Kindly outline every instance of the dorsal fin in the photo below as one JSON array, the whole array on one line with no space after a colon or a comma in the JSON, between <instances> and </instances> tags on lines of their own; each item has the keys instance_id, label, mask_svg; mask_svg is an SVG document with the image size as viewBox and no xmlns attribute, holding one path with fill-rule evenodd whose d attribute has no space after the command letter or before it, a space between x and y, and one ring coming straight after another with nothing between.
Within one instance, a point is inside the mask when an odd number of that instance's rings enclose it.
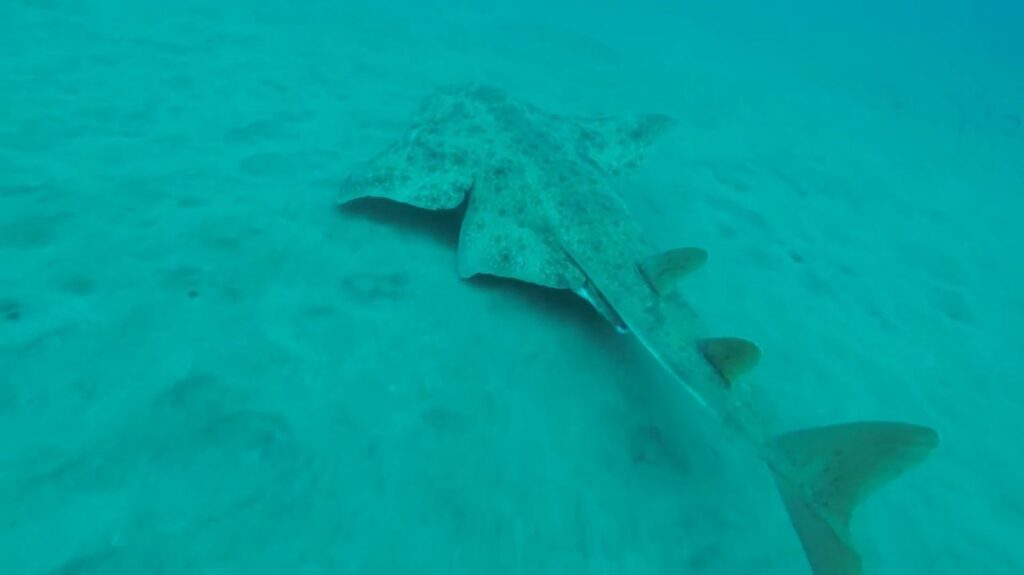
<instances>
[{"instance_id":1,"label":"dorsal fin","mask_svg":"<svg viewBox=\"0 0 1024 575\"><path fill-rule=\"evenodd\" d=\"M660 294L666 293L675 283L678 279L698 269L707 261L708 253L703 248L688 247L670 250L638 261L637 266L655 291Z\"/></svg>"},{"instance_id":2,"label":"dorsal fin","mask_svg":"<svg viewBox=\"0 0 1024 575\"><path fill-rule=\"evenodd\" d=\"M760 350L754 343L740 338L728 337L721 338L705 338L698 341L698 348L710 364L718 371L729 385L738 377L753 367L760 358Z\"/></svg>"}]
</instances>

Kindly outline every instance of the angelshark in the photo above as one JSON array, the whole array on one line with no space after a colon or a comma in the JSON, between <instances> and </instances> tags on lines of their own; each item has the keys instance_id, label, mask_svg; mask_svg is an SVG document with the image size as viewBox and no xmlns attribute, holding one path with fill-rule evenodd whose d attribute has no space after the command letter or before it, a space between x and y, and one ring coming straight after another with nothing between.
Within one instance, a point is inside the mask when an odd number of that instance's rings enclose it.
<instances>
[{"instance_id":1,"label":"angelshark","mask_svg":"<svg viewBox=\"0 0 1024 575\"><path fill-rule=\"evenodd\" d=\"M636 167L648 147L674 124L666 115L648 114L619 119L570 117L548 113L490 86L470 85L443 88L424 99L404 136L343 180L338 203L369 197L383 198L429 210L465 209L458 244L457 271L465 279L482 273L578 293L619 330L633 334L665 369L709 412L746 441L769 466L814 575L854 575L862 572L862 562L851 540L849 525L852 511L869 493L924 459L938 443L938 434L927 426L885 421L864 421L804 429L779 435L769 431L736 378L755 364L761 353L756 345L740 338L708 338L699 333L698 319L675 285L681 277L703 265L707 254L700 248L681 248L659 253L613 189L612 181Z\"/></svg>"}]
</instances>

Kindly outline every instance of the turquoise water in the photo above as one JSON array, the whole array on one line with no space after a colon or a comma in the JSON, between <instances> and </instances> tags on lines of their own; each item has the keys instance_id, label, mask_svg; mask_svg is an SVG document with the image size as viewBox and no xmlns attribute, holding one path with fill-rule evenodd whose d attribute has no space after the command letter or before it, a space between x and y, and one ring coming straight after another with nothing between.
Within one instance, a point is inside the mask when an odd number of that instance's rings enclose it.
<instances>
[{"instance_id":1,"label":"turquoise water","mask_svg":"<svg viewBox=\"0 0 1024 575\"><path fill-rule=\"evenodd\" d=\"M929 425L943 438L933 455L860 506L851 527L867 573L1024 573L1024 470L1020 435L1024 267L1019 262L1024 195L1024 9L1012 2L749 3L745 2L505 3L474 1L369 3L36 1L0 0L0 574L229 573L616 573L794 574L811 572L767 469L678 388L632 338L619 334L575 296L507 282L457 277L458 215L382 209L341 212L333 205L338 186L353 169L402 135L419 100L443 84L485 82L554 113L585 116L657 112L675 117L676 126L616 188L657 245L707 248L709 263L680 287L711 333L748 337L764 350L760 366L742 381L765 417L782 430L861 419L892 419Z\"/></svg>"}]
</instances>

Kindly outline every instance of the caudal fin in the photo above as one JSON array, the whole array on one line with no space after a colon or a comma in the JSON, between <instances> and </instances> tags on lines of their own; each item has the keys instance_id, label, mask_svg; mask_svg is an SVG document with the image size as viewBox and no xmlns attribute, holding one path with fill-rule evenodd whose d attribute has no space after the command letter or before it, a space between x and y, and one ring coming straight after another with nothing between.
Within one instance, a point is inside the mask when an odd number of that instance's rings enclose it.
<instances>
[{"instance_id":1,"label":"caudal fin","mask_svg":"<svg viewBox=\"0 0 1024 575\"><path fill-rule=\"evenodd\" d=\"M782 435L775 440L781 458L772 466L776 483L804 549L814 575L857 575L861 573L861 560L850 539L849 524L851 515L856 506L876 489L923 460L938 443L938 434L928 427L894 422L858 422L806 429Z\"/></svg>"}]
</instances>

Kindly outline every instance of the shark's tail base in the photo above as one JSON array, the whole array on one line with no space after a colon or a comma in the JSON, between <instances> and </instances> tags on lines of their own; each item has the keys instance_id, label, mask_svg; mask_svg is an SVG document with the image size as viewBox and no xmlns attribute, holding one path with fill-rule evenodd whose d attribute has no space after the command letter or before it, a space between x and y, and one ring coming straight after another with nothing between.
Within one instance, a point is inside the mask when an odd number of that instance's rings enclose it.
<instances>
[{"instance_id":1,"label":"shark's tail base","mask_svg":"<svg viewBox=\"0 0 1024 575\"><path fill-rule=\"evenodd\" d=\"M849 528L850 517L857 504L876 489L925 459L938 442L938 434L928 427L895 422L856 422L800 430L780 436L775 440L780 463L772 465L777 486L802 544L814 575L860 575L861 560L850 539Z\"/></svg>"}]
</instances>

